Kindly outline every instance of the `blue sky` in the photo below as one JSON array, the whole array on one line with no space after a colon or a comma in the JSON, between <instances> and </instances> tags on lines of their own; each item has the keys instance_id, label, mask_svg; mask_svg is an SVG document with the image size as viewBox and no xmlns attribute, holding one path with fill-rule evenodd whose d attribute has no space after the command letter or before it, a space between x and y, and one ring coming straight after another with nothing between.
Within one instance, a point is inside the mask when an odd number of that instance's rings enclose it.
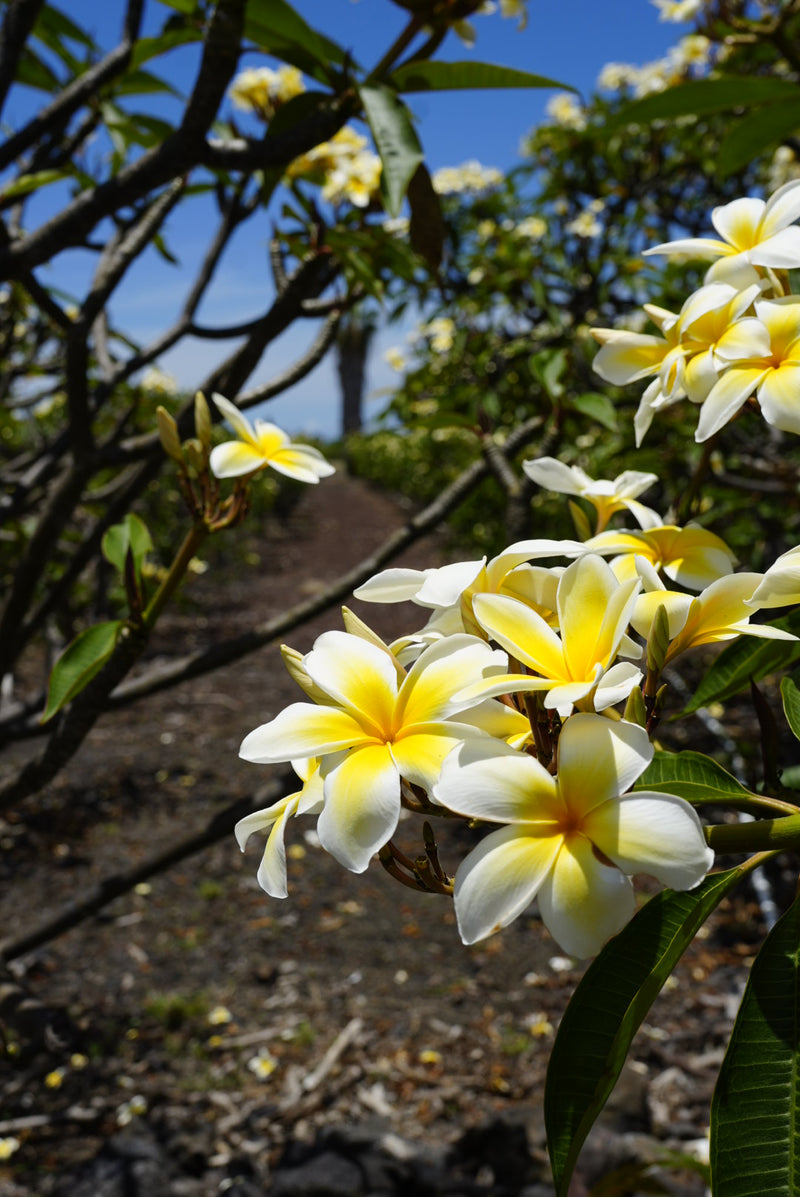
<instances>
[{"instance_id":1,"label":"blue sky","mask_svg":"<svg viewBox=\"0 0 800 1197\"><path fill-rule=\"evenodd\" d=\"M609 61L642 63L661 56L688 28L659 21L658 11L646 0L529 0L529 27L519 32L516 22L493 15L473 18L478 40L471 50L451 33L437 56L453 60L472 58L520 68L590 91L602 66ZM515 163L521 137L542 118L551 90L450 93L409 97L431 170L477 157L484 165L506 169ZM167 242L182 264L175 268L149 254L135 266L111 309L118 324L146 342L173 319L214 225L211 204L182 205L166 227ZM388 0L293 0L306 20L350 50L365 67L374 64L404 25L407 14ZM260 314L270 295L266 250L270 221L263 215L258 226L233 242L200 318L231 324ZM292 431L335 436L338 417L338 386L330 357L289 394L269 404L264 414ZM178 346L159 362L186 388L194 387L233 343L192 341ZM123 6L89 0L61 0L63 9L88 28L103 46L115 44ZM263 381L286 367L313 338L313 326L293 327L271 349L252 381ZM369 362L369 391L375 392L391 386L396 377L382 359L386 348L403 340L406 329L396 327L379 332ZM197 61L192 50L184 50L149 65L184 92L190 87ZM65 285L83 272L77 255L69 254L48 272L50 281ZM145 33L158 30L167 10L154 0L147 0ZM136 103L136 108L169 115L163 100ZM11 103L4 115L14 121L24 114L25 98ZM247 52L241 65L270 64L265 56ZM366 414L378 413L380 401L373 401Z\"/></svg>"}]
</instances>

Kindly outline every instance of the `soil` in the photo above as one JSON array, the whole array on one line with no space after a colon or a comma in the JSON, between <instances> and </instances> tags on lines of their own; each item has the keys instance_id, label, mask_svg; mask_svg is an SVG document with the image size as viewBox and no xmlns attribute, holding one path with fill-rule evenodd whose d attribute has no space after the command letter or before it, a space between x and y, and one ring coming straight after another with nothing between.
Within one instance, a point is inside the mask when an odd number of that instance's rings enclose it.
<instances>
[{"instance_id":1,"label":"soil","mask_svg":"<svg viewBox=\"0 0 800 1197\"><path fill-rule=\"evenodd\" d=\"M413 1152L442 1151L472 1130L472 1155L444 1193L522 1193L523 1181L502 1184L502 1161L474 1145L479 1129L503 1124L523 1128L528 1160L524 1192L548 1192L542 1108L544 1077L554 1031L584 966L565 958L531 910L500 935L472 948L461 946L450 900L401 888L375 862L365 875L350 875L318 848L312 819L295 821L288 830L290 897L273 901L256 884L260 836L241 855L231 834L114 900L76 927L16 960L0 998L10 1048L0 1074L0 1132L21 1144L0 1169L2 1197L104 1192L97 1161L133 1134L162 1160L158 1183L116 1191L203 1197L225 1191L271 1193L280 1168L331 1128L360 1128ZM241 737L300 696L272 645L232 665L104 717L58 780L0 824L1 919L8 940L38 925L103 880L184 837L239 797L258 804L259 791L282 770L248 765L236 756ZM714 1079L761 929L758 907L743 894L718 912L686 955L634 1042L620 1085L582 1157L573 1191L577 1195L616 1165L663 1156L663 1148L701 1150ZM251 530L247 545L194 581L180 606L165 615L146 664L247 628L317 590L374 549L408 514L396 501L342 474L307 492L286 520ZM409 609L352 604L385 637L408 630ZM297 629L289 641L303 652L339 618L332 611ZM422 568L443 561L443 542L430 537L400 559ZM457 828L441 853L451 872L470 841L469 831ZM703 1183L689 1172L669 1172L666 1191L703 1193ZM397 838L412 857L420 851L418 825L408 819Z\"/></svg>"}]
</instances>

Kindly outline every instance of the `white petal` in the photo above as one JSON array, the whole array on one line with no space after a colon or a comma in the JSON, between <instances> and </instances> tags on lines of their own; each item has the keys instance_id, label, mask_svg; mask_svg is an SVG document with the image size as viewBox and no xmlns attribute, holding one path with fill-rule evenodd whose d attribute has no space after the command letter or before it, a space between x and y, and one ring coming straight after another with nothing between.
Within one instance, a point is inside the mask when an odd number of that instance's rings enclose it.
<instances>
[{"instance_id":1,"label":"white petal","mask_svg":"<svg viewBox=\"0 0 800 1197\"><path fill-rule=\"evenodd\" d=\"M563 728L558 745L558 781L561 795L574 815L584 815L608 799L623 794L645 770L653 758L654 750L646 731L637 725L623 721L614 721L599 715L580 713L571 717Z\"/></svg>"},{"instance_id":2,"label":"white petal","mask_svg":"<svg viewBox=\"0 0 800 1197\"><path fill-rule=\"evenodd\" d=\"M391 568L378 573L353 591L354 596L362 601L387 603L414 600L424 581L431 571L406 568Z\"/></svg>"},{"instance_id":3,"label":"white petal","mask_svg":"<svg viewBox=\"0 0 800 1197\"><path fill-rule=\"evenodd\" d=\"M734 366L727 370L713 387L702 406L695 436L695 440L700 443L708 439L733 418L767 373L764 369L739 367Z\"/></svg>"},{"instance_id":4,"label":"white petal","mask_svg":"<svg viewBox=\"0 0 800 1197\"><path fill-rule=\"evenodd\" d=\"M212 393L212 398L216 407L241 439L250 442L255 441L254 431L248 420L236 405L218 393Z\"/></svg>"},{"instance_id":5,"label":"white petal","mask_svg":"<svg viewBox=\"0 0 800 1197\"><path fill-rule=\"evenodd\" d=\"M564 807L559 797L555 780L540 763L526 753L513 749L501 742L478 741L460 746L447 757L442 767L440 779L433 789L436 800L450 809L473 818L502 823L532 823L551 822L564 814Z\"/></svg>"},{"instance_id":6,"label":"white petal","mask_svg":"<svg viewBox=\"0 0 800 1197\"><path fill-rule=\"evenodd\" d=\"M453 636L432 643L416 661L400 688L396 710L396 720L406 724L424 723L445 718L472 704L469 700L457 700L454 696L468 686L484 678L504 674L508 665L505 652L493 649L484 641L467 633Z\"/></svg>"},{"instance_id":7,"label":"white petal","mask_svg":"<svg viewBox=\"0 0 800 1197\"><path fill-rule=\"evenodd\" d=\"M744 197L714 208L711 218L714 226L720 236L738 251L747 251L757 242L759 229L766 205L763 200L752 197Z\"/></svg>"},{"instance_id":8,"label":"white petal","mask_svg":"<svg viewBox=\"0 0 800 1197\"><path fill-rule=\"evenodd\" d=\"M645 873L653 876L663 884L678 890L686 890L699 883L713 864L714 852L707 846L700 821L692 807L680 797L669 794L640 791L606 803L594 809L584 821L582 829L597 847L626 874Z\"/></svg>"},{"instance_id":9,"label":"white petal","mask_svg":"<svg viewBox=\"0 0 800 1197\"><path fill-rule=\"evenodd\" d=\"M303 664L311 679L338 704L342 705L360 722L384 731L390 725L398 691L397 670L389 653L376 645L346 632L328 631L318 637L311 652L303 660Z\"/></svg>"},{"instance_id":10,"label":"white petal","mask_svg":"<svg viewBox=\"0 0 800 1197\"><path fill-rule=\"evenodd\" d=\"M600 712L627 699L633 689L642 679L642 672L629 662L618 662L604 674L597 686L594 697L594 706L596 711Z\"/></svg>"},{"instance_id":11,"label":"white petal","mask_svg":"<svg viewBox=\"0 0 800 1197\"><path fill-rule=\"evenodd\" d=\"M400 812L400 779L387 745L371 745L347 753L331 768L336 758L323 767L325 804L318 821L317 829L322 847L349 870L358 873L366 870L373 855L390 839L396 828Z\"/></svg>"},{"instance_id":12,"label":"white petal","mask_svg":"<svg viewBox=\"0 0 800 1197\"><path fill-rule=\"evenodd\" d=\"M767 200L765 212L762 220L761 231L763 237L772 237L775 233L796 221L800 216L800 180L793 179L778 188Z\"/></svg>"},{"instance_id":13,"label":"white petal","mask_svg":"<svg viewBox=\"0 0 800 1197\"><path fill-rule=\"evenodd\" d=\"M317 756L370 740L362 726L347 712L336 708L306 703L295 703L281 711L275 719L257 728L246 736L241 745L239 755L243 759L256 763L275 763L305 756Z\"/></svg>"},{"instance_id":14,"label":"white petal","mask_svg":"<svg viewBox=\"0 0 800 1197\"><path fill-rule=\"evenodd\" d=\"M216 446L212 449L209 458L209 467L216 478L240 477L262 468L268 464L262 453L250 444L242 441L229 441Z\"/></svg>"},{"instance_id":15,"label":"white petal","mask_svg":"<svg viewBox=\"0 0 800 1197\"><path fill-rule=\"evenodd\" d=\"M595 856L588 840L578 834L565 842L553 867L541 886L538 896L539 906L544 924L557 943L570 955L583 958L596 954L607 940L627 923L635 911L635 899L631 883L619 870L602 864Z\"/></svg>"},{"instance_id":16,"label":"white petal","mask_svg":"<svg viewBox=\"0 0 800 1197\"><path fill-rule=\"evenodd\" d=\"M689 257L708 258L715 258L730 251L728 246L723 242L712 239L688 238L660 244L643 251L643 256L660 255L681 255Z\"/></svg>"},{"instance_id":17,"label":"white petal","mask_svg":"<svg viewBox=\"0 0 800 1197\"><path fill-rule=\"evenodd\" d=\"M757 394L759 405L766 421L778 429L796 434L800 432L800 362L786 362L778 368L771 370L760 385Z\"/></svg>"},{"instance_id":18,"label":"white petal","mask_svg":"<svg viewBox=\"0 0 800 1197\"><path fill-rule=\"evenodd\" d=\"M457 602L463 592L475 579L482 569L486 559L484 558L479 561L456 562L430 571L416 597L416 601L425 606L432 607L448 607Z\"/></svg>"},{"instance_id":19,"label":"white petal","mask_svg":"<svg viewBox=\"0 0 800 1197\"><path fill-rule=\"evenodd\" d=\"M460 935L465 944L474 943L507 925L525 910L549 872L562 840L561 834L542 838L531 836L524 827L511 826L502 828L488 835L463 861L456 872L454 897L455 909Z\"/></svg>"},{"instance_id":20,"label":"white petal","mask_svg":"<svg viewBox=\"0 0 800 1197\"><path fill-rule=\"evenodd\" d=\"M528 461L523 461L522 466L524 473L540 486L555 493L574 494L580 494L583 488L574 474L571 468L558 460L551 457L544 457Z\"/></svg>"},{"instance_id":21,"label":"white petal","mask_svg":"<svg viewBox=\"0 0 800 1197\"><path fill-rule=\"evenodd\" d=\"M775 269L790 269L800 267L800 228L795 226L783 229L768 239L763 241L751 251L749 257L754 264Z\"/></svg>"}]
</instances>

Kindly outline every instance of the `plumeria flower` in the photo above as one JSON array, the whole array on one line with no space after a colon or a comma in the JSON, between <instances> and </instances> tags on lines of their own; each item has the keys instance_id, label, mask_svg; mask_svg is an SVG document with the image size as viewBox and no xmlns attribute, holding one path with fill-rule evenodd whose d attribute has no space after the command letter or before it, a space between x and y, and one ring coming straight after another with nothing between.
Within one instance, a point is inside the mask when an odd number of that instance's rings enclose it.
<instances>
[{"instance_id":1,"label":"plumeria flower","mask_svg":"<svg viewBox=\"0 0 800 1197\"><path fill-rule=\"evenodd\" d=\"M793 225L800 215L800 180L792 180L780 188L766 201L751 197L734 200L713 210L711 220L721 239L688 238L660 244L646 251L648 255L663 254L718 259L707 273L707 281L728 281L734 284L751 273L747 268L758 267L789 269L800 267L800 229Z\"/></svg>"},{"instance_id":2,"label":"plumeria flower","mask_svg":"<svg viewBox=\"0 0 800 1197\"><path fill-rule=\"evenodd\" d=\"M587 541L585 547L592 552L604 555L614 554L610 564L616 576L621 579L630 578L641 572L640 563L644 561L673 581L692 590L701 590L719 577L732 573L736 560L735 556L722 539L706 529L691 523L683 528L671 524L639 531L605 531Z\"/></svg>"},{"instance_id":3,"label":"plumeria flower","mask_svg":"<svg viewBox=\"0 0 800 1197\"><path fill-rule=\"evenodd\" d=\"M272 897L283 898L288 896L286 853L284 835L288 819L296 815L319 814L324 804L323 785L319 769L319 761L315 758L292 761L292 766L304 784L300 790L281 799L270 807L257 811L239 820L233 830L240 848L244 852L249 837L256 831L270 830L257 875L258 884Z\"/></svg>"},{"instance_id":4,"label":"plumeria flower","mask_svg":"<svg viewBox=\"0 0 800 1197\"><path fill-rule=\"evenodd\" d=\"M645 305L645 311L659 328L663 336L610 329L592 329L592 335L603 345L593 361L593 370L607 381L621 386L655 374L642 397L634 422L638 446L641 442L655 414L687 395L694 402L703 402L721 370L732 361L751 354L750 339L759 321L742 319L761 290L757 280L741 291L726 283L712 283L700 288L688 298L677 315L653 305Z\"/></svg>"},{"instance_id":5,"label":"plumeria flower","mask_svg":"<svg viewBox=\"0 0 800 1197\"><path fill-rule=\"evenodd\" d=\"M791 295L772 301L764 300L755 304L756 320L744 322L749 326L740 341L738 358L730 363L709 392L701 409L695 439L700 443L712 436L731 420L754 393L766 422L786 432L800 433L800 308L800 296ZM749 349L746 357L742 349Z\"/></svg>"},{"instance_id":6,"label":"plumeria flower","mask_svg":"<svg viewBox=\"0 0 800 1197\"><path fill-rule=\"evenodd\" d=\"M637 577L620 583L602 558L589 553L566 568L557 585L557 609L560 637L540 615L516 599L502 595L478 594L474 600L475 616L488 634L510 653L511 657L533 671L533 675L520 673L478 681L456 695L458 699L489 697L512 692L546 691L544 707L568 714L574 704L593 704L595 710L602 710L626 698L642 674L629 662L611 665L620 650L641 583ZM631 645L638 656L641 650Z\"/></svg>"},{"instance_id":7,"label":"plumeria flower","mask_svg":"<svg viewBox=\"0 0 800 1197\"><path fill-rule=\"evenodd\" d=\"M465 816L504 825L486 837L464 860L456 872L454 898L459 930L464 943L474 943L512 922L537 897L543 923L562 949L579 958L592 955L632 917L636 906L630 875L645 872L673 889L687 890L700 882L713 862L713 852L706 845L699 819L689 804L677 796L645 791L625 793L651 762L654 750L643 727L590 714L575 714L565 724L558 743L558 769L555 778L533 757L496 743L464 745L446 759L434 795L441 804Z\"/></svg>"},{"instance_id":8,"label":"plumeria flower","mask_svg":"<svg viewBox=\"0 0 800 1197\"><path fill-rule=\"evenodd\" d=\"M631 620L632 627L644 637L648 637L657 610L663 606L667 612L670 642L665 659L666 665L688 649L735 639L742 635L788 640L798 638L770 625L752 625L748 622L753 612L752 600L763 576L755 573L739 573L720 578L710 584L697 597L657 587L638 597Z\"/></svg>"},{"instance_id":9,"label":"plumeria flower","mask_svg":"<svg viewBox=\"0 0 800 1197\"><path fill-rule=\"evenodd\" d=\"M658 475L629 470L625 471L613 480L593 480L578 466L569 466L551 457L544 457L522 462L522 468L527 475L540 486L554 492L574 495L584 498L594 506L597 512L598 531L602 530L615 512L628 509L642 528L654 527L663 523L662 518L658 513L638 502L636 497L658 481Z\"/></svg>"},{"instance_id":10,"label":"plumeria flower","mask_svg":"<svg viewBox=\"0 0 800 1197\"><path fill-rule=\"evenodd\" d=\"M397 664L389 650L350 633L333 631L322 634L302 661L303 669L328 702L292 704L271 721L247 735L239 752L244 759L260 763L280 762L297 757L320 756L324 804L316 827L321 845L352 872L364 872L373 854L388 841L396 829L401 809L401 778L430 790L445 756L459 742L484 734L474 727L454 721L451 717L479 700L455 700L453 695L478 680L505 671L505 653L491 650L485 642L466 634L452 636L428 647L400 683Z\"/></svg>"},{"instance_id":11,"label":"plumeria flower","mask_svg":"<svg viewBox=\"0 0 800 1197\"><path fill-rule=\"evenodd\" d=\"M217 393L212 397L219 411L232 426L239 439L218 445L212 449L209 462L212 473L219 478L237 477L251 474L266 467L300 481L315 484L323 477L333 474L335 470L317 449L306 445L293 443L286 433L273 424L257 419L254 426L233 403Z\"/></svg>"}]
</instances>

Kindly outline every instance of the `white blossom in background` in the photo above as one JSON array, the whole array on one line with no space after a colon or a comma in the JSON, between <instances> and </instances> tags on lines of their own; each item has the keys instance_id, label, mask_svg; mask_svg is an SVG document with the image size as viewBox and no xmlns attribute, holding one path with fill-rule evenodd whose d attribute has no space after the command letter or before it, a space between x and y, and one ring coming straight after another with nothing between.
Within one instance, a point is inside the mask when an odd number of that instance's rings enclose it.
<instances>
[{"instance_id":1,"label":"white blossom in background","mask_svg":"<svg viewBox=\"0 0 800 1197\"><path fill-rule=\"evenodd\" d=\"M598 531L602 530L611 515L618 511L629 510L642 528L652 528L663 524L661 516L655 511L638 502L636 497L659 481L656 474L627 470L612 480L594 480L578 466L568 466L553 457L543 457L538 459L522 461L523 472L540 486L553 492L578 496L587 500L596 508L598 515Z\"/></svg>"},{"instance_id":2,"label":"white blossom in background","mask_svg":"<svg viewBox=\"0 0 800 1197\"><path fill-rule=\"evenodd\" d=\"M545 220L538 216L531 216L522 220L514 227L513 232L516 237L537 240L541 239L547 232L547 224Z\"/></svg>"},{"instance_id":3,"label":"white blossom in background","mask_svg":"<svg viewBox=\"0 0 800 1197\"><path fill-rule=\"evenodd\" d=\"M433 352L443 354L449 352L454 343L456 330L455 321L448 317L437 317L419 328L419 335L429 338L430 347Z\"/></svg>"},{"instance_id":4,"label":"white blossom in background","mask_svg":"<svg viewBox=\"0 0 800 1197\"><path fill-rule=\"evenodd\" d=\"M443 167L433 173L432 182L434 190L441 195L482 192L501 183L503 179L503 173L496 168L483 166L476 160L471 160L457 167Z\"/></svg>"},{"instance_id":5,"label":"white blossom in background","mask_svg":"<svg viewBox=\"0 0 800 1197\"><path fill-rule=\"evenodd\" d=\"M586 129L587 121L584 110L578 99L570 93L560 93L550 98L546 106L546 113L552 122L564 128L580 131Z\"/></svg>"},{"instance_id":6,"label":"white blossom in background","mask_svg":"<svg viewBox=\"0 0 800 1197\"><path fill-rule=\"evenodd\" d=\"M394 370L401 373L406 367L406 356L399 347L395 346L386 350L384 354L384 359L389 366Z\"/></svg>"},{"instance_id":7,"label":"white blossom in background","mask_svg":"<svg viewBox=\"0 0 800 1197\"><path fill-rule=\"evenodd\" d=\"M684 23L694 20L702 14L707 0L651 0L652 4L658 9L660 20L675 23Z\"/></svg>"},{"instance_id":8,"label":"white blossom in background","mask_svg":"<svg viewBox=\"0 0 800 1197\"><path fill-rule=\"evenodd\" d=\"M265 120L270 120L280 106L290 99L306 90L301 72L296 67L284 65L276 70L265 67L247 68L239 73L233 80L228 93L234 105L242 111L250 112Z\"/></svg>"},{"instance_id":9,"label":"white blossom in background","mask_svg":"<svg viewBox=\"0 0 800 1197\"><path fill-rule=\"evenodd\" d=\"M173 397L178 394L179 389L177 381L172 375L156 366L152 366L143 373L140 384L143 390L153 395L168 398Z\"/></svg>"}]
</instances>

